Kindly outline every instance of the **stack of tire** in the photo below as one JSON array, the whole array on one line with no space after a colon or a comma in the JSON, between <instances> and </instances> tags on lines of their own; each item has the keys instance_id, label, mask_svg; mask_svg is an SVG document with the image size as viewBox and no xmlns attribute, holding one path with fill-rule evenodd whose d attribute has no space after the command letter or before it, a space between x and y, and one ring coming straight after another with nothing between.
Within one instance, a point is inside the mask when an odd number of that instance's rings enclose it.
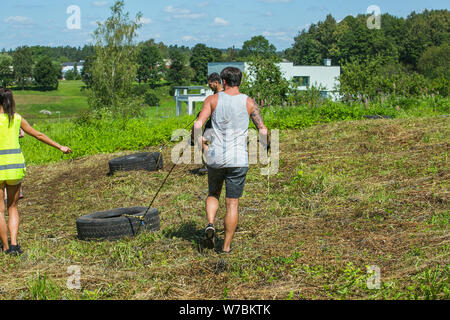
<instances>
[{"instance_id":1,"label":"stack of tire","mask_svg":"<svg viewBox=\"0 0 450 320\"><path fill-rule=\"evenodd\" d=\"M79 240L115 240L126 237L134 237L138 232L145 231L156 231L160 229L160 222L158 210L153 208L147 211L147 207L134 207L130 208L123 208L106 211L92 213L78 218L76 223ZM113 159L109 161L109 167L110 171L107 175L112 175L117 171L132 171L137 170L156 171L163 168L163 162L161 153L142 153L125 156Z\"/></svg>"}]
</instances>

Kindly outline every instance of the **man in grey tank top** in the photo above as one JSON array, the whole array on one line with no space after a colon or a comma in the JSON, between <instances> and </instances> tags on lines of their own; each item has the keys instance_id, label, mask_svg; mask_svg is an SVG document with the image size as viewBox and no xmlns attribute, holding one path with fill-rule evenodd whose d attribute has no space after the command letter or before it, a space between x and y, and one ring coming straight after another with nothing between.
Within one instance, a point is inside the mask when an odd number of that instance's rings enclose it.
<instances>
[{"instance_id":1,"label":"man in grey tank top","mask_svg":"<svg viewBox=\"0 0 450 320\"><path fill-rule=\"evenodd\" d=\"M260 133L260 142L268 141L268 131L264 124L259 108L255 101L239 91L243 73L237 68L227 67L221 73L224 91L209 97L205 100L203 108L194 126L195 137L201 144L201 130L207 119L211 117L212 128L204 134L210 143L207 153L207 159L209 194L206 200L206 212L208 224L205 230L205 238L209 247L214 248L215 231L214 222L219 206L219 202L224 180L226 187L226 213L224 221L225 229L225 237L222 252L227 253L232 252L231 244L238 222L238 212L239 200L242 196L249 165L248 161L247 138L250 117Z\"/></svg>"}]
</instances>

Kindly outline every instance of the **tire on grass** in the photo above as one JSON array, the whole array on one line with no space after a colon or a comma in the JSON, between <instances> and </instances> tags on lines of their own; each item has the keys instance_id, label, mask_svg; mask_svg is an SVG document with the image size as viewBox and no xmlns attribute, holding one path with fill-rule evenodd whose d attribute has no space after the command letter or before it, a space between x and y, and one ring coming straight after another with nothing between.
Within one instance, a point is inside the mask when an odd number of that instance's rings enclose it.
<instances>
[{"instance_id":1,"label":"tire on grass","mask_svg":"<svg viewBox=\"0 0 450 320\"><path fill-rule=\"evenodd\" d=\"M155 171L159 170L163 168L163 159L161 153L157 152L155 153L142 153L130 155L125 156L113 159L108 162L110 171L107 175L112 175L116 171L129 171L140 170Z\"/></svg>"},{"instance_id":2,"label":"tire on grass","mask_svg":"<svg viewBox=\"0 0 450 320\"><path fill-rule=\"evenodd\" d=\"M390 116L382 115L364 115L363 118L366 119L394 119Z\"/></svg>"},{"instance_id":3,"label":"tire on grass","mask_svg":"<svg viewBox=\"0 0 450 320\"><path fill-rule=\"evenodd\" d=\"M81 217L77 219L76 223L78 234L78 238L81 240L115 240L129 236L135 236L142 221L137 217L143 216L147 208L145 207L134 207L130 208L123 208L100 212L92 213ZM158 210L154 208L149 210L144 222L139 231L156 231L160 229L160 222ZM124 215L129 215L130 217ZM130 216L135 216L135 218Z\"/></svg>"}]
</instances>

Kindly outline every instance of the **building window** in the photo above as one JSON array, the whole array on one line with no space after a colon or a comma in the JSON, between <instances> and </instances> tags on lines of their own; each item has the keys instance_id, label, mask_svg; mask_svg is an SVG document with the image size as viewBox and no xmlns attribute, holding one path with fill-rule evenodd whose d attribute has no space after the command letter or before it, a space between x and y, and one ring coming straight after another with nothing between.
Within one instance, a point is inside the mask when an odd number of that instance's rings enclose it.
<instances>
[{"instance_id":1,"label":"building window","mask_svg":"<svg viewBox=\"0 0 450 320\"><path fill-rule=\"evenodd\" d=\"M294 76L293 79L294 83L298 84L300 86L309 86L310 84L310 77L308 76Z\"/></svg>"}]
</instances>

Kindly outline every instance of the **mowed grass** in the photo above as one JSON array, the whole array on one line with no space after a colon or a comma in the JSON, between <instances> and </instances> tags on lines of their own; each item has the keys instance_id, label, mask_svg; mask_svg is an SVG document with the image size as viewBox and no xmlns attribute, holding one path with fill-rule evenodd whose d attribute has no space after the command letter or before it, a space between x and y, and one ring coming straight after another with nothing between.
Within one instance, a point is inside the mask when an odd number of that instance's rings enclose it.
<instances>
[{"instance_id":1,"label":"mowed grass","mask_svg":"<svg viewBox=\"0 0 450 320\"><path fill-rule=\"evenodd\" d=\"M164 151L165 168L159 172L120 172L108 178L107 160L130 152L93 156L38 166L29 166L24 185L25 198L20 205L21 222L20 243L27 254L21 257L0 256L0 272L5 276L0 279L0 299L331 299L449 299L449 189L450 173L448 162L450 135L449 118L440 117L340 122L315 126L302 130L284 130L280 132L280 170L276 176L267 177L260 174L261 166L252 166L249 172L245 192L240 205L240 219L232 255L223 256L202 247L202 231L205 225L204 200L207 190L207 177L191 175L189 171L199 165L182 165L177 167L153 205L160 210L161 230L114 242L87 242L78 240L75 222L78 216L97 211L148 204L170 168L170 147ZM73 265L81 267L81 290L69 290L65 284L71 275L66 271ZM380 289L369 289L366 282L372 280L366 266L378 266L381 273ZM224 198L217 217L218 247L223 239Z\"/></svg>"}]
</instances>

